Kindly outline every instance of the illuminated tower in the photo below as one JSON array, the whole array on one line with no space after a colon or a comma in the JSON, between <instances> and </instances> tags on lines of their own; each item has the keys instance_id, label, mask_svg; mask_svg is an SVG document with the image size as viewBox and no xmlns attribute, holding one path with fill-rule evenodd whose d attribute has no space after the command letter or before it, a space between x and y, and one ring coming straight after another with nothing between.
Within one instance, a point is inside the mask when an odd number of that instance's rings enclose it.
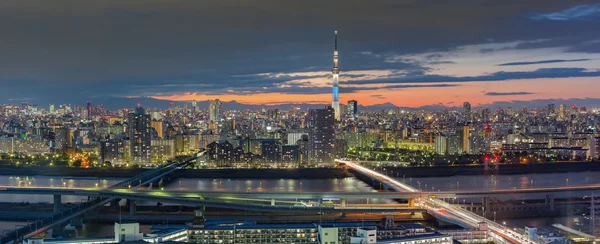
<instances>
[{"instance_id":1,"label":"illuminated tower","mask_svg":"<svg viewBox=\"0 0 600 244\"><path fill-rule=\"evenodd\" d=\"M335 31L335 46L333 60L332 76L333 84L333 96L332 107L334 110L335 120L340 120L341 118L341 113L339 103L339 89L338 85L340 69L339 70L338 60L337 39L337 31Z\"/></svg>"}]
</instances>

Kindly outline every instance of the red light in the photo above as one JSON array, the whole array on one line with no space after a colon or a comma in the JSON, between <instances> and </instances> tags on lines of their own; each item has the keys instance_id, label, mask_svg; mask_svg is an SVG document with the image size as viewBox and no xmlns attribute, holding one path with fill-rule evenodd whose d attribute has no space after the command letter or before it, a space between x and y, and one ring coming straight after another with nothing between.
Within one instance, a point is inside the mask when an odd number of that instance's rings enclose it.
<instances>
[{"instance_id":1,"label":"red light","mask_svg":"<svg viewBox=\"0 0 600 244\"><path fill-rule=\"evenodd\" d=\"M485 156L484 159L486 161L488 161L490 159L489 156Z\"/></svg>"}]
</instances>

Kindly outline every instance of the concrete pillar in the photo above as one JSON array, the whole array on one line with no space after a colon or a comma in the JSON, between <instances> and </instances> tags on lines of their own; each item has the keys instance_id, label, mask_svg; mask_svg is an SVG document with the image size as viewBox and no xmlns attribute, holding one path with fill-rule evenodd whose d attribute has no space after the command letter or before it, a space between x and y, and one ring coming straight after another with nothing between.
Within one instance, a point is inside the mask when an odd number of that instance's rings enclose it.
<instances>
[{"instance_id":1,"label":"concrete pillar","mask_svg":"<svg viewBox=\"0 0 600 244\"><path fill-rule=\"evenodd\" d=\"M490 202L489 197L483 197L482 200L482 205L484 209L482 210L485 212L490 210Z\"/></svg>"},{"instance_id":2,"label":"concrete pillar","mask_svg":"<svg viewBox=\"0 0 600 244\"><path fill-rule=\"evenodd\" d=\"M54 209L53 209L55 213L57 213L61 211L62 209L61 195L53 195L54 197Z\"/></svg>"},{"instance_id":3,"label":"concrete pillar","mask_svg":"<svg viewBox=\"0 0 600 244\"><path fill-rule=\"evenodd\" d=\"M415 207L415 203L414 198L410 198L409 197L408 202L409 207Z\"/></svg>"},{"instance_id":4,"label":"concrete pillar","mask_svg":"<svg viewBox=\"0 0 600 244\"><path fill-rule=\"evenodd\" d=\"M129 206L129 215L135 215L136 213L136 204L134 200L127 200L127 202Z\"/></svg>"},{"instance_id":5,"label":"concrete pillar","mask_svg":"<svg viewBox=\"0 0 600 244\"><path fill-rule=\"evenodd\" d=\"M341 207L346 207L346 199L341 199L340 202Z\"/></svg>"},{"instance_id":6,"label":"concrete pillar","mask_svg":"<svg viewBox=\"0 0 600 244\"><path fill-rule=\"evenodd\" d=\"M275 199L271 199L271 206L275 206Z\"/></svg>"},{"instance_id":7,"label":"concrete pillar","mask_svg":"<svg viewBox=\"0 0 600 244\"><path fill-rule=\"evenodd\" d=\"M555 203L554 198L552 194L547 194L549 195L546 195L545 199L545 203L546 207L550 210L554 210L555 208Z\"/></svg>"}]
</instances>

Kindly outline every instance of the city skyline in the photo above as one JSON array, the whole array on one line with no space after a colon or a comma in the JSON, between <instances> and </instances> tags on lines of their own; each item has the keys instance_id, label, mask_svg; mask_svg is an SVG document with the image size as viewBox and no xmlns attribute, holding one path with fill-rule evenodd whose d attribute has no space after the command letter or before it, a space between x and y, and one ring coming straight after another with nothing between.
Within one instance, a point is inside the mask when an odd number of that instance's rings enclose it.
<instances>
[{"instance_id":1,"label":"city skyline","mask_svg":"<svg viewBox=\"0 0 600 244\"><path fill-rule=\"evenodd\" d=\"M148 1L126 4L114 0L95 4L72 4L70 12L61 9L68 1L49 4L42 1L26 4L19 1L6 1L0 9L1 29L19 35L8 35L2 42L3 55L0 82L3 86L0 103L64 104L81 104L89 100L97 104L112 101L122 107L133 107L141 97L170 101L202 101L218 99L226 103L233 101L249 105L312 104L331 104L331 31L340 30L340 102L355 100L366 106L389 103L396 106L413 108L437 106L460 107L465 100L475 106L502 106L518 100L513 107L540 107L550 102L591 106L600 104L600 97L593 92L599 88L599 35L593 31L599 27L600 5L591 1L537 1L500 3L482 2L476 4L461 2L429 4L406 1L385 1L358 6L334 1L320 4L300 3L277 4L266 1L255 5L211 2L200 4L188 0L172 4ZM251 8L264 9L264 13L257 17ZM337 8L333 13L325 9Z\"/></svg>"}]
</instances>

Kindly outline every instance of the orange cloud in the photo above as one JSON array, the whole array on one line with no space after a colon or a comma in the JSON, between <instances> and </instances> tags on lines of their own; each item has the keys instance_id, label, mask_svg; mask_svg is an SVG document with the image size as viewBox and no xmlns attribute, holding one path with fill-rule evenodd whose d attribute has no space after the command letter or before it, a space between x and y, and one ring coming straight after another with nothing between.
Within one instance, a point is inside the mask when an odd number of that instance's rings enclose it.
<instances>
[{"instance_id":1,"label":"orange cloud","mask_svg":"<svg viewBox=\"0 0 600 244\"><path fill-rule=\"evenodd\" d=\"M350 93L340 93L340 102L344 103L349 100L357 100L362 105L370 105L391 102L397 106L408 107L417 107L434 104L462 104L462 102L468 101L475 105L492 103L496 101L524 100L545 99L594 98L598 97L597 91L600 87L600 83L596 77L535 79L482 82L471 82L453 83L460 85L453 87L427 87L403 89L390 89L360 90ZM217 99L224 101L235 101L246 104L259 104L272 105L290 103L321 104L328 104L332 98L331 93L309 94L292 94L277 92L266 92L264 93L255 93L237 94L227 93L219 95L210 95L198 93L188 93L165 96L151 96L157 99L176 101L190 101L195 100L199 101ZM500 96L485 96L486 92L506 93L517 92L530 92L535 94Z\"/></svg>"}]
</instances>

